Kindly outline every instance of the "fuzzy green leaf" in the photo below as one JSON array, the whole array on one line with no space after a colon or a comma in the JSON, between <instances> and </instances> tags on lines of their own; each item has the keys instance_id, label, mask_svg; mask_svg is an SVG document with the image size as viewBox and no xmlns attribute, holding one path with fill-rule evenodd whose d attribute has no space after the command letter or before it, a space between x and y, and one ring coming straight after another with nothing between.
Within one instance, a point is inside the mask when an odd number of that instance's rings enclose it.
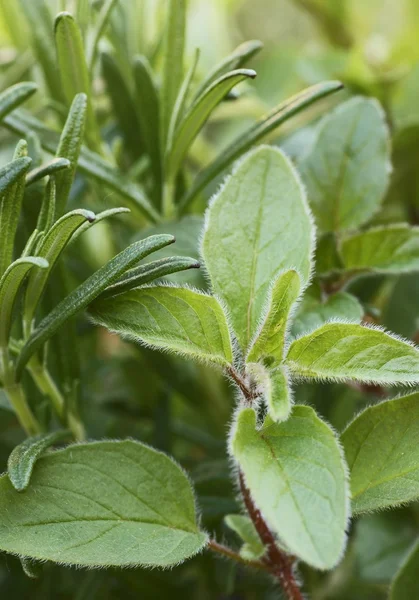
<instances>
[{"instance_id":1,"label":"fuzzy green leaf","mask_svg":"<svg viewBox=\"0 0 419 600\"><path fill-rule=\"evenodd\" d=\"M39 300L44 290L49 276L58 259L70 240L75 231L87 221L93 222L95 218L95 214L89 211L79 209L68 213L61 217L47 233L43 239L41 244L37 251L38 255L46 259L50 267L41 271L32 272L29 279L25 297L24 316L25 323L29 330L32 323Z\"/></svg>"},{"instance_id":2,"label":"fuzzy green leaf","mask_svg":"<svg viewBox=\"0 0 419 600\"><path fill-rule=\"evenodd\" d=\"M87 97L86 128L86 137L88 145L93 149L100 149L100 138L96 119L90 99L91 94L89 73L87 67L80 30L72 15L66 12L58 13L58 15L55 20L55 37L58 61L63 89L68 105L72 103L75 96L79 93L84 93Z\"/></svg>"},{"instance_id":3,"label":"fuzzy green leaf","mask_svg":"<svg viewBox=\"0 0 419 600\"><path fill-rule=\"evenodd\" d=\"M247 560L256 560L262 557L265 552L265 548L261 540L253 523L249 517L241 515L235 515L227 515L224 520L227 526L232 530L245 542L240 550L240 555Z\"/></svg>"},{"instance_id":4,"label":"fuzzy green leaf","mask_svg":"<svg viewBox=\"0 0 419 600\"><path fill-rule=\"evenodd\" d=\"M385 384L408 383L419 383L419 350L414 345L381 330L363 326L358 324L336 323L326 324L309 334L299 338L292 343L289 349L286 361L295 375L304 377L338 381L354 380L368 383L373 382Z\"/></svg>"},{"instance_id":5,"label":"fuzzy green leaf","mask_svg":"<svg viewBox=\"0 0 419 600\"><path fill-rule=\"evenodd\" d=\"M383 111L376 100L357 97L345 102L324 118L315 141L301 165L302 176L307 186L308 195L318 226L324 231L339 231L358 227L368 221L379 208L388 185L391 168L390 159L389 135Z\"/></svg>"},{"instance_id":6,"label":"fuzzy green leaf","mask_svg":"<svg viewBox=\"0 0 419 600\"><path fill-rule=\"evenodd\" d=\"M0 94L0 121L8 114L34 94L37 89L37 85L33 82L22 82L9 87Z\"/></svg>"},{"instance_id":7,"label":"fuzzy green leaf","mask_svg":"<svg viewBox=\"0 0 419 600\"><path fill-rule=\"evenodd\" d=\"M109 286L116 282L126 271L133 267L143 258L163 247L175 241L172 235L156 235L132 244L99 269L59 303L54 308L40 323L28 340L19 355L16 365L16 376L20 377L26 364L32 355L69 319L85 308Z\"/></svg>"},{"instance_id":8,"label":"fuzzy green leaf","mask_svg":"<svg viewBox=\"0 0 419 600\"><path fill-rule=\"evenodd\" d=\"M216 298L186 288L157 286L136 289L109 299L97 300L89 309L95 323L102 325L114 332L122 334L129 339L136 340L150 346L171 351L190 356L196 359L226 366L230 365L233 359L231 342L225 315Z\"/></svg>"},{"instance_id":9,"label":"fuzzy green leaf","mask_svg":"<svg viewBox=\"0 0 419 600\"><path fill-rule=\"evenodd\" d=\"M260 430L256 430L256 413L248 407L240 412L235 426L231 443L231 451L244 475L245 482L257 507L263 514L269 525L289 550L299 558L315 568L329 569L336 565L340 559L346 543L345 531L348 519L349 499L345 463L337 441L332 430L317 416L313 409L307 406L295 406L291 417L283 423L275 424L268 417Z\"/></svg>"},{"instance_id":10,"label":"fuzzy green leaf","mask_svg":"<svg viewBox=\"0 0 419 600\"><path fill-rule=\"evenodd\" d=\"M70 161L70 168L56 175L57 201L57 205L56 210L58 219L64 213L73 181L82 144L87 108L87 97L84 93L80 93L75 96L70 108L56 151L56 156L64 157Z\"/></svg>"},{"instance_id":11,"label":"fuzzy green leaf","mask_svg":"<svg viewBox=\"0 0 419 600\"><path fill-rule=\"evenodd\" d=\"M410 600L419 597L419 581L418 577L419 563L419 542L418 540L411 550L409 554L403 562L391 585L389 597L389 600Z\"/></svg>"},{"instance_id":12,"label":"fuzzy green leaf","mask_svg":"<svg viewBox=\"0 0 419 600\"><path fill-rule=\"evenodd\" d=\"M189 148L203 126L214 109L225 97L231 89L246 78L254 78L257 72L247 69L240 69L242 70L233 71L217 79L195 103L190 108L176 130L173 136L173 146L169 149L168 166L169 177L174 178L176 175Z\"/></svg>"},{"instance_id":13,"label":"fuzzy green leaf","mask_svg":"<svg viewBox=\"0 0 419 600\"><path fill-rule=\"evenodd\" d=\"M419 271L419 227L411 227L407 224L398 224L385 227L376 227L347 236L341 242L340 251L345 269L350 270L370 271L381 273L395 273Z\"/></svg>"},{"instance_id":14,"label":"fuzzy green leaf","mask_svg":"<svg viewBox=\"0 0 419 600\"><path fill-rule=\"evenodd\" d=\"M51 176L55 176L59 171L70 168L70 162L65 158L57 157L44 164L39 167L28 172L25 182L27 187L45 177Z\"/></svg>"},{"instance_id":15,"label":"fuzzy green leaf","mask_svg":"<svg viewBox=\"0 0 419 600\"><path fill-rule=\"evenodd\" d=\"M214 291L224 300L231 315L232 324L242 349L246 349L256 333L271 282L285 269L295 269L299 274L303 287L308 280L311 268L311 258L314 242L314 234L311 217L304 192L297 174L289 161L281 151L267 147L261 147L252 151L241 161L211 204L207 212L202 251Z\"/></svg>"},{"instance_id":16,"label":"fuzzy green leaf","mask_svg":"<svg viewBox=\"0 0 419 600\"><path fill-rule=\"evenodd\" d=\"M0 236L1 240L0 247L0 276L2 275L13 260L15 238L20 216L25 186L25 175L28 170L32 160L24 154L28 153L26 143L22 140L18 145L15 152L15 159L0 170Z\"/></svg>"},{"instance_id":17,"label":"fuzzy green leaf","mask_svg":"<svg viewBox=\"0 0 419 600\"><path fill-rule=\"evenodd\" d=\"M267 406L269 414L273 421L278 422L286 420L291 412L292 402L292 394L288 374L286 370L283 366L277 366L273 368L266 367L260 363L246 363L246 373L255 387L258 394L262 396Z\"/></svg>"},{"instance_id":18,"label":"fuzzy green leaf","mask_svg":"<svg viewBox=\"0 0 419 600\"><path fill-rule=\"evenodd\" d=\"M316 303L305 310L298 312L293 322L291 330L292 334L297 337L308 333L320 327L329 321L335 319L347 320L353 322L361 322L364 312L363 308L356 297L346 292L338 292L328 297L323 303Z\"/></svg>"},{"instance_id":19,"label":"fuzzy green leaf","mask_svg":"<svg viewBox=\"0 0 419 600\"><path fill-rule=\"evenodd\" d=\"M7 465L9 478L14 488L18 491L23 491L28 487L33 470L36 462L45 451L57 442L69 437L70 432L65 430L61 430L51 433L30 437L14 448L9 456Z\"/></svg>"},{"instance_id":20,"label":"fuzzy green leaf","mask_svg":"<svg viewBox=\"0 0 419 600\"><path fill-rule=\"evenodd\" d=\"M9 266L0 280L0 347L5 348L8 344L8 340L11 326L13 311L19 289L28 273L34 266L44 270L48 268L48 263L44 258L32 257L24 257L16 260Z\"/></svg>"},{"instance_id":21,"label":"fuzzy green leaf","mask_svg":"<svg viewBox=\"0 0 419 600\"><path fill-rule=\"evenodd\" d=\"M417 440L419 433L419 392L384 402L367 408L349 425L342 435L342 441L351 475L352 506L355 513L379 510L405 503L419 498L419 451Z\"/></svg>"},{"instance_id":22,"label":"fuzzy green leaf","mask_svg":"<svg viewBox=\"0 0 419 600\"><path fill-rule=\"evenodd\" d=\"M184 65L185 30L186 14L186 0L169 0L166 24L166 31L164 45L164 60L161 93L161 129L163 149L165 145L172 113L183 77Z\"/></svg>"},{"instance_id":23,"label":"fuzzy green leaf","mask_svg":"<svg viewBox=\"0 0 419 600\"><path fill-rule=\"evenodd\" d=\"M300 280L297 272L293 270L289 270L279 275L269 291L269 301L266 312L266 315L252 343L246 359L249 362L257 362L261 360L268 361L270 365L282 363L287 323L292 306L298 297L300 290Z\"/></svg>"},{"instance_id":24,"label":"fuzzy green leaf","mask_svg":"<svg viewBox=\"0 0 419 600\"><path fill-rule=\"evenodd\" d=\"M200 265L195 258L175 256L160 259L137 267L129 271L116 283L109 287L101 294L100 298L104 298L117 295L121 293L148 283L171 274L194 268L200 268Z\"/></svg>"},{"instance_id":25,"label":"fuzzy green leaf","mask_svg":"<svg viewBox=\"0 0 419 600\"><path fill-rule=\"evenodd\" d=\"M330 81L312 86L285 101L259 120L249 129L235 140L207 167L198 175L193 184L182 200L180 208L184 211L197 195L201 191L233 162L240 157L269 133L291 118L321 99L342 89L342 83L335 81Z\"/></svg>"},{"instance_id":26,"label":"fuzzy green leaf","mask_svg":"<svg viewBox=\"0 0 419 600\"><path fill-rule=\"evenodd\" d=\"M90 221L88 220L81 225L74 233L70 240L71 245L77 239L86 231L101 221L105 219L110 218L117 215L123 214L130 213L129 209L122 207L117 208L108 209L96 214L94 220Z\"/></svg>"},{"instance_id":27,"label":"fuzzy green leaf","mask_svg":"<svg viewBox=\"0 0 419 600\"><path fill-rule=\"evenodd\" d=\"M106 441L87 444L80 444L46 454L37 461L28 489L23 493L16 492L7 476L0 477L0 549L35 559L87 566L124 566L135 565L166 566L176 564L197 553L206 542L206 535L198 530L192 488L184 472L167 456L135 441Z\"/></svg>"}]
</instances>

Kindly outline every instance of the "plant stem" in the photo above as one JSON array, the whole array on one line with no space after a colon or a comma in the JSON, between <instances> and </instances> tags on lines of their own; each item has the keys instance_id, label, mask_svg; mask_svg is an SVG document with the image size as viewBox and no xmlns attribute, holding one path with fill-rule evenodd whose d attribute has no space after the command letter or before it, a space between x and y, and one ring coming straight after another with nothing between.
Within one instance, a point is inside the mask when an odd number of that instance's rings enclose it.
<instances>
[{"instance_id":1,"label":"plant stem","mask_svg":"<svg viewBox=\"0 0 419 600\"><path fill-rule=\"evenodd\" d=\"M261 561L248 560L244 559L241 555L232 549L224 545L219 543L215 540L210 540L208 543L208 547L213 551L219 554L229 558L237 562L253 568L270 572L269 566Z\"/></svg>"},{"instance_id":2,"label":"plant stem","mask_svg":"<svg viewBox=\"0 0 419 600\"><path fill-rule=\"evenodd\" d=\"M166 180L164 184L163 191L162 209L163 215L167 221L174 217L176 211L175 210L174 196L175 188L174 181L171 177L170 179Z\"/></svg>"},{"instance_id":3,"label":"plant stem","mask_svg":"<svg viewBox=\"0 0 419 600\"><path fill-rule=\"evenodd\" d=\"M288 600L303 600L303 596L294 575L293 563L293 559L280 550L276 544L274 536L265 521L261 513L254 504L249 491L244 482L244 477L240 470L239 475L240 488L245 506L262 542L267 548L266 556L262 559L269 568L270 572L274 575L279 582Z\"/></svg>"}]
</instances>

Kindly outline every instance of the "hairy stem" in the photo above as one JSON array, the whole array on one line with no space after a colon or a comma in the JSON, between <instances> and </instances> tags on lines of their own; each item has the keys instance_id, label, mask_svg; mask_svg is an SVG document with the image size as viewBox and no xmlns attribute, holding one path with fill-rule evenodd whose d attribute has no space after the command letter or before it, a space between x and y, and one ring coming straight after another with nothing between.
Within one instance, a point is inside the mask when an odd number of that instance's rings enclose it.
<instances>
[{"instance_id":1,"label":"hairy stem","mask_svg":"<svg viewBox=\"0 0 419 600\"><path fill-rule=\"evenodd\" d=\"M241 555L232 549L224 545L219 543L215 540L210 540L208 543L208 548L214 552L231 559L237 562L253 568L270 572L270 569L268 565L261 561L248 560L244 559Z\"/></svg>"},{"instance_id":2,"label":"hairy stem","mask_svg":"<svg viewBox=\"0 0 419 600\"><path fill-rule=\"evenodd\" d=\"M274 536L265 521L261 513L254 504L249 491L245 484L243 474L239 471L239 476L240 488L245 506L250 517L258 533L261 540L267 549L266 554L262 560L268 566L270 571L279 582L286 596L287 600L303 600L303 596L294 575L293 559L280 550L277 545Z\"/></svg>"}]
</instances>

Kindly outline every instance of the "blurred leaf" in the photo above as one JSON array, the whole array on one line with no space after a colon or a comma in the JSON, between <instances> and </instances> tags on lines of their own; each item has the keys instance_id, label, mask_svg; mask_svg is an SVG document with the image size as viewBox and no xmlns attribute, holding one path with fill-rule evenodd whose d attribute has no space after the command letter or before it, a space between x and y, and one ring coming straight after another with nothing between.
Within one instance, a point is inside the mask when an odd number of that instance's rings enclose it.
<instances>
[{"instance_id":1,"label":"blurred leaf","mask_svg":"<svg viewBox=\"0 0 419 600\"><path fill-rule=\"evenodd\" d=\"M388 299L383 312L383 324L391 330L398 334L408 338L413 338L415 334L419 331L419 304L417 300L419 296L419 277L415 274L401 276L396 281L393 289Z\"/></svg>"},{"instance_id":2,"label":"blurred leaf","mask_svg":"<svg viewBox=\"0 0 419 600\"><path fill-rule=\"evenodd\" d=\"M309 309L299 311L294 319L291 330L293 336L297 337L308 333L320 327L329 321L336 319L347 320L353 322L361 322L364 313L364 309L355 296L345 292L337 292L327 298L324 302L313 303Z\"/></svg>"},{"instance_id":3,"label":"blurred leaf","mask_svg":"<svg viewBox=\"0 0 419 600\"><path fill-rule=\"evenodd\" d=\"M9 87L0 94L0 121L8 114L34 94L37 89L37 85L33 82L22 82Z\"/></svg>"},{"instance_id":4,"label":"blurred leaf","mask_svg":"<svg viewBox=\"0 0 419 600\"><path fill-rule=\"evenodd\" d=\"M234 514L225 516L225 524L238 535L244 543L240 550L240 555L247 560L255 560L261 558L265 551L263 544L261 541L253 523L249 517L240 515L232 515Z\"/></svg>"},{"instance_id":5,"label":"blurred leaf","mask_svg":"<svg viewBox=\"0 0 419 600\"><path fill-rule=\"evenodd\" d=\"M404 562L402 564L400 569L392 583L389 598L391 600L410 600L418 596L419 592L419 583L417 575L419 564L419 541L414 546Z\"/></svg>"},{"instance_id":6,"label":"blurred leaf","mask_svg":"<svg viewBox=\"0 0 419 600\"><path fill-rule=\"evenodd\" d=\"M113 9L116 3L116 0L106 0L102 5L98 18L93 31L92 37L92 41L89 47L88 57L87 60L89 71L92 72L95 65L96 58L100 39L103 34L105 30L111 15Z\"/></svg>"}]
</instances>

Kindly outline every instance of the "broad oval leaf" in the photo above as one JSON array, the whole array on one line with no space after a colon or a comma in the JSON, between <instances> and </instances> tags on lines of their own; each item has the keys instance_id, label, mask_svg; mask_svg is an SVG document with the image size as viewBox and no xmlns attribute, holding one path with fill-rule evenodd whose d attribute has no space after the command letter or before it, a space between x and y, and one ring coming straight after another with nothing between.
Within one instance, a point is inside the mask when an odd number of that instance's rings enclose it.
<instances>
[{"instance_id":1,"label":"broad oval leaf","mask_svg":"<svg viewBox=\"0 0 419 600\"><path fill-rule=\"evenodd\" d=\"M215 297L185 288L164 286L138 288L109 299L97 300L90 308L90 313L95 323L102 325L115 332L153 347L173 351L199 360L229 366L233 360L231 341L225 315L219 303Z\"/></svg>"},{"instance_id":2,"label":"broad oval leaf","mask_svg":"<svg viewBox=\"0 0 419 600\"><path fill-rule=\"evenodd\" d=\"M270 365L282 363L286 330L291 309L299 294L300 290L300 279L297 272L293 270L289 270L279 275L271 287L268 295L269 299L266 314L256 335L252 343L246 359L249 362L256 362L262 360L268 360Z\"/></svg>"},{"instance_id":3,"label":"broad oval leaf","mask_svg":"<svg viewBox=\"0 0 419 600\"><path fill-rule=\"evenodd\" d=\"M419 227L411 227L407 224L397 224L386 227L376 227L347 236L341 242L340 251L345 269L349 270L384 273L396 273L419 271Z\"/></svg>"},{"instance_id":4,"label":"broad oval leaf","mask_svg":"<svg viewBox=\"0 0 419 600\"><path fill-rule=\"evenodd\" d=\"M291 118L321 99L342 89L342 84L337 81L329 81L309 87L298 94L286 100L260 119L248 130L231 143L215 160L198 175L192 186L181 201L181 210L184 211L197 195L201 191L218 175L226 169L233 162L240 157L269 133Z\"/></svg>"},{"instance_id":5,"label":"broad oval leaf","mask_svg":"<svg viewBox=\"0 0 419 600\"><path fill-rule=\"evenodd\" d=\"M126 271L133 267L143 258L155 251L175 241L172 235L156 235L132 244L99 269L61 301L54 308L39 324L27 341L20 353L16 365L16 378L21 377L24 368L31 356L69 319L85 308L109 286L116 282Z\"/></svg>"},{"instance_id":6,"label":"broad oval leaf","mask_svg":"<svg viewBox=\"0 0 419 600\"><path fill-rule=\"evenodd\" d=\"M324 302L314 304L305 310L299 311L294 319L291 330L292 334L297 337L308 333L320 327L324 324L334 319L347 320L353 322L361 322L364 313L364 309L356 297L346 292L338 292L328 297Z\"/></svg>"},{"instance_id":7,"label":"broad oval leaf","mask_svg":"<svg viewBox=\"0 0 419 600\"><path fill-rule=\"evenodd\" d=\"M377 328L367 327L357 324L335 322L326 324L307 335L300 337L291 344L287 356L286 361L295 375L304 377L338 381L355 380L368 383L373 382L385 384L406 384L419 382L419 350L411 343Z\"/></svg>"},{"instance_id":8,"label":"broad oval leaf","mask_svg":"<svg viewBox=\"0 0 419 600\"><path fill-rule=\"evenodd\" d=\"M298 273L303 287L307 283L311 269L311 257L314 245L314 228L303 188L299 178L291 163L280 150L263 146L252 151L241 161L207 210L202 251L213 289L225 302L230 313L233 326L241 347L244 351L256 333L271 282L285 269L295 269Z\"/></svg>"},{"instance_id":9,"label":"broad oval leaf","mask_svg":"<svg viewBox=\"0 0 419 600\"><path fill-rule=\"evenodd\" d=\"M300 165L303 179L307 186L308 196L319 228L323 231L339 231L358 227L370 219L379 207L388 185L391 168L389 138L384 112L376 100L359 97L351 99L339 106L330 114L325 117L319 129L317 137L308 154Z\"/></svg>"},{"instance_id":10,"label":"broad oval leaf","mask_svg":"<svg viewBox=\"0 0 419 600\"><path fill-rule=\"evenodd\" d=\"M33 82L21 82L9 87L0 94L0 121L9 113L31 96L32 96L37 89L38 86Z\"/></svg>"},{"instance_id":11,"label":"broad oval leaf","mask_svg":"<svg viewBox=\"0 0 419 600\"><path fill-rule=\"evenodd\" d=\"M389 597L389 600L412 600L415 598L419 597L419 581L418 577L419 563L419 541L414 544L414 545L410 552L402 564L391 585Z\"/></svg>"},{"instance_id":12,"label":"broad oval leaf","mask_svg":"<svg viewBox=\"0 0 419 600\"><path fill-rule=\"evenodd\" d=\"M419 450L417 442L419 431L419 392L407 396L391 400L369 407L356 417L343 433L341 438L351 475L352 506L355 513L379 510L405 503L419 498Z\"/></svg>"},{"instance_id":13,"label":"broad oval leaf","mask_svg":"<svg viewBox=\"0 0 419 600\"><path fill-rule=\"evenodd\" d=\"M316 414L309 406L295 406L290 419L277 425L268 418L260 430L256 429L256 413L248 407L240 412L235 426L231 443L231 450L244 475L245 482L257 507L264 516L270 527L290 551L303 561L316 568L329 569L336 565L342 556L346 541L345 532L349 515L349 496L346 478L346 466L338 443L333 432Z\"/></svg>"},{"instance_id":14,"label":"broad oval leaf","mask_svg":"<svg viewBox=\"0 0 419 600\"><path fill-rule=\"evenodd\" d=\"M135 565L166 566L176 564L197 553L205 543L208 536L197 529L193 492L188 479L182 470L167 456L135 441L105 441L95 443L74 445L45 455L37 461L28 489L23 493L16 492L6 474L0 479L0 549L35 559L87 566L124 566Z\"/></svg>"},{"instance_id":15,"label":"broad oval leaf","mask_svg":"<svg viewBox=\"0 0 419 600\"><path fill-rule=\"evenodd\" d=\"M7 465L9 478L14 487L18 491L22 491L27 488L36 462L43 453L57 442L69 437L71 435L69 431L65 430L60 430L55 432L47 434L42 434L28 438L14 448L9 456Z\"/></svg>"}]
</instances>

